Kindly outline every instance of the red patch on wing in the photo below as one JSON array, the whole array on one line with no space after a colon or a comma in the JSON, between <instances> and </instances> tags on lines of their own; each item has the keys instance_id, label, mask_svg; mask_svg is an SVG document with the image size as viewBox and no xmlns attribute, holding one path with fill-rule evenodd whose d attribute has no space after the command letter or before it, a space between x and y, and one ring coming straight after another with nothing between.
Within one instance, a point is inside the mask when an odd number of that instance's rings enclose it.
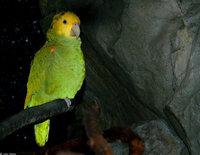
<instances>
[{"instance_id":1,"label":"red patch on wing","mask_svg":"<svg viewBox=\"0 0 200 155\"><path fill-rule=\"evenodd\" d=\"M26 96L25 102L24 105L24 110L26 108L28 104L31 99L33 94L29 95L31 96Z\"/></svg>"},{"instance_id":2,"label":"red patch on wing","mask_svg":"<svg viewBox=\"0 0 200 155\"><path fill-rule=\"evenodd\" d=\"M53 45L51 48L51 52L54 52L55 51L55 47Z\"/></svg>"}]
</instances>

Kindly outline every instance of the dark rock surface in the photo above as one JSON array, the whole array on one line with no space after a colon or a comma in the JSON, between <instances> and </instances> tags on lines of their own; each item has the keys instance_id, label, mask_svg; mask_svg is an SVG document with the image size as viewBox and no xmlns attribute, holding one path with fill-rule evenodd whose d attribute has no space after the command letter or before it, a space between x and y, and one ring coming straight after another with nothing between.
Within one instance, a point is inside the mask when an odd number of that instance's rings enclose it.
<instances>
[{"instance_id":1,"label":"dark rock surface","mask_svg":"<svg viewBox=\"0 0 200 155\"><path fill-rule=\"evenodd\" d=\"M76 108L77 120L81 120L83 111L89 104L94 103L101 108L101 125L103 129L116 125L130 125L134 122L138 122L146 120L151 120L159 118L164 119L172 130L177 134L183 142L185 147L185 154L190 154L197 155L200 151L200 53L200 33L199 28L200 22L200 1L178 0L150 0L146 1L136 0L127 0L105 1L99 0L95 1L91 0L82 1L76 0L61 0L57 1L49 0L40 0L41 11L44 17L41 23L45 33L53 15L57 12L65 10L72 10L81 18L83 50L85 56L87 72L83 95L83 102Z\"/></svg>"},{"instance_id":2,"label":"dark rock surface","mask_svg":"<svg viewBox=\"0 0 200 155\"><path fill-rule=\"evenodd\" d=\"M115 141L117 142L110 143L110 146L113 151L115 155L128 155L129 153L129 145L124 143L121 143L121 141Z\"/></svg>"},{"instance_id":3,"label":"dark rock surface","mask_svg":"<svg viewBox=\"0 0 200 155\"><path fill-rule=\"evenodd\" d=\"M168 127L164 121L160 120L155 120L151 121L148 121L142 124L137 126L138 127L133 127L133 130L137 132L142 139L144 140L145 144L145 148L144 155L182 155L186 154L185 150L184 149L182 141L170 131Z\"/></svg>"},{"instance_id":4,"label":"dark rock surface","mask_svg":"<svg viewBox=\"0 0 200 155\"><path fill-rule=\"evenodd\" d=\"M153 120L151 121L147 121L137 124L133 124L131 128L132 128L132 130L138 133L140 137L144 140L145 144L145 150L143 154L146 155L183 155L188 153L185 149L183 142L176 136L170 130L167 125L165 121L161 120ZM128 144L120 143L122 142L118 141L116 142L110 143L110 145L116 155L128 155L129 153L129 148Z\"/></svg>"}]
</instances>

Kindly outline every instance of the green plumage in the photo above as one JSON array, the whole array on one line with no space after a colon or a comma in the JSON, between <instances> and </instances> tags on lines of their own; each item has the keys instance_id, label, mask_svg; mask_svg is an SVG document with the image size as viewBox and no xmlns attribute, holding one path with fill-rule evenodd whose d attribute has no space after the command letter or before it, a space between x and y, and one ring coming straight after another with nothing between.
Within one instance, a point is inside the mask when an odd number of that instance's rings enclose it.
<instances>
[{"instance_id":1,"label":"green plumage","mask_svg":"<svg viewBox=\"0 0 200 155\"><path fill-rule=\"evenodd\" d=\"M44 46L36 53L31 69L29 76L27 85L28 89L31 89L32 98L31 99L39 105L46 102L60 98L74 98L75 94L81 87L84 78L85 68L83 56L82 52L80 48L81 43L80 39L73 41L58 43L52 41L50 42L46 42ZM53 46L56 49L52 52L50 51ZM32 102L28 103L28 107L32 106Z\"/></svg>"},{"instance_id":2,"label":"green plumage","mask_svg":"<svg viewBox=\"0 0 200 155\"><path fill-rule=\"evenodd\" d=\"M82 51L81 50L81 42L80 38L76 39L70 39L62 36L54 35L53 36L54 32L49 31L51 37L47 38L48 40L45 44L36 54L33 61L28 79L27 88L27 94L24 108L31 107L43 104L56 99L62 99L67 98L72 99L81 87L85 76L85 64ZM39 146L44 146L48 139L49 127L50 120L45 121L45 122L35 125L35 135L36 141Z\"/></svg>"}]
</instances>

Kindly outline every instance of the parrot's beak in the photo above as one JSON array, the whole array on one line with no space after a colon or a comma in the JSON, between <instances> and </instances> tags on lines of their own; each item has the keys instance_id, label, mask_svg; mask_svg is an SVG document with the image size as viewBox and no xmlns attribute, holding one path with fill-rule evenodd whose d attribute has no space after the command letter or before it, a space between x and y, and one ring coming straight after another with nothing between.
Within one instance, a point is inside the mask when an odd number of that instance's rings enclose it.
<instances>
[{"instance_id":1,"label":"parrot's beak","mask_svg":"<svg viewBox=\"0 0 200 155\"><path fill-rule=\"evenodd\" d=\"M74 23L72 26L70 34L72 36L76 36L76 38L78 38L80 34L80 28L78 23Z\"/></svg>"}]
</instances>

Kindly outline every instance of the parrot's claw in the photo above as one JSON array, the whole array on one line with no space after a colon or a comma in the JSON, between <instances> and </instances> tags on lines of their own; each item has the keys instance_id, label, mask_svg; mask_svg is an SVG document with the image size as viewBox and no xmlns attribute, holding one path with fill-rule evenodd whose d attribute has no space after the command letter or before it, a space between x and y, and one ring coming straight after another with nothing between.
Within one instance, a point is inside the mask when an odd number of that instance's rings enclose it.
<instances>
[{"instance_id":1,"label":"parrot's claw","mask_svg":"<svg viewBox=\"0 0 200 155\"><path fill-rule=\"evenodd\" d=\"M68 98L64 98L64 99L67 104L68 108L71 106L71 100Z\"/></svg>"}]
</instances>

